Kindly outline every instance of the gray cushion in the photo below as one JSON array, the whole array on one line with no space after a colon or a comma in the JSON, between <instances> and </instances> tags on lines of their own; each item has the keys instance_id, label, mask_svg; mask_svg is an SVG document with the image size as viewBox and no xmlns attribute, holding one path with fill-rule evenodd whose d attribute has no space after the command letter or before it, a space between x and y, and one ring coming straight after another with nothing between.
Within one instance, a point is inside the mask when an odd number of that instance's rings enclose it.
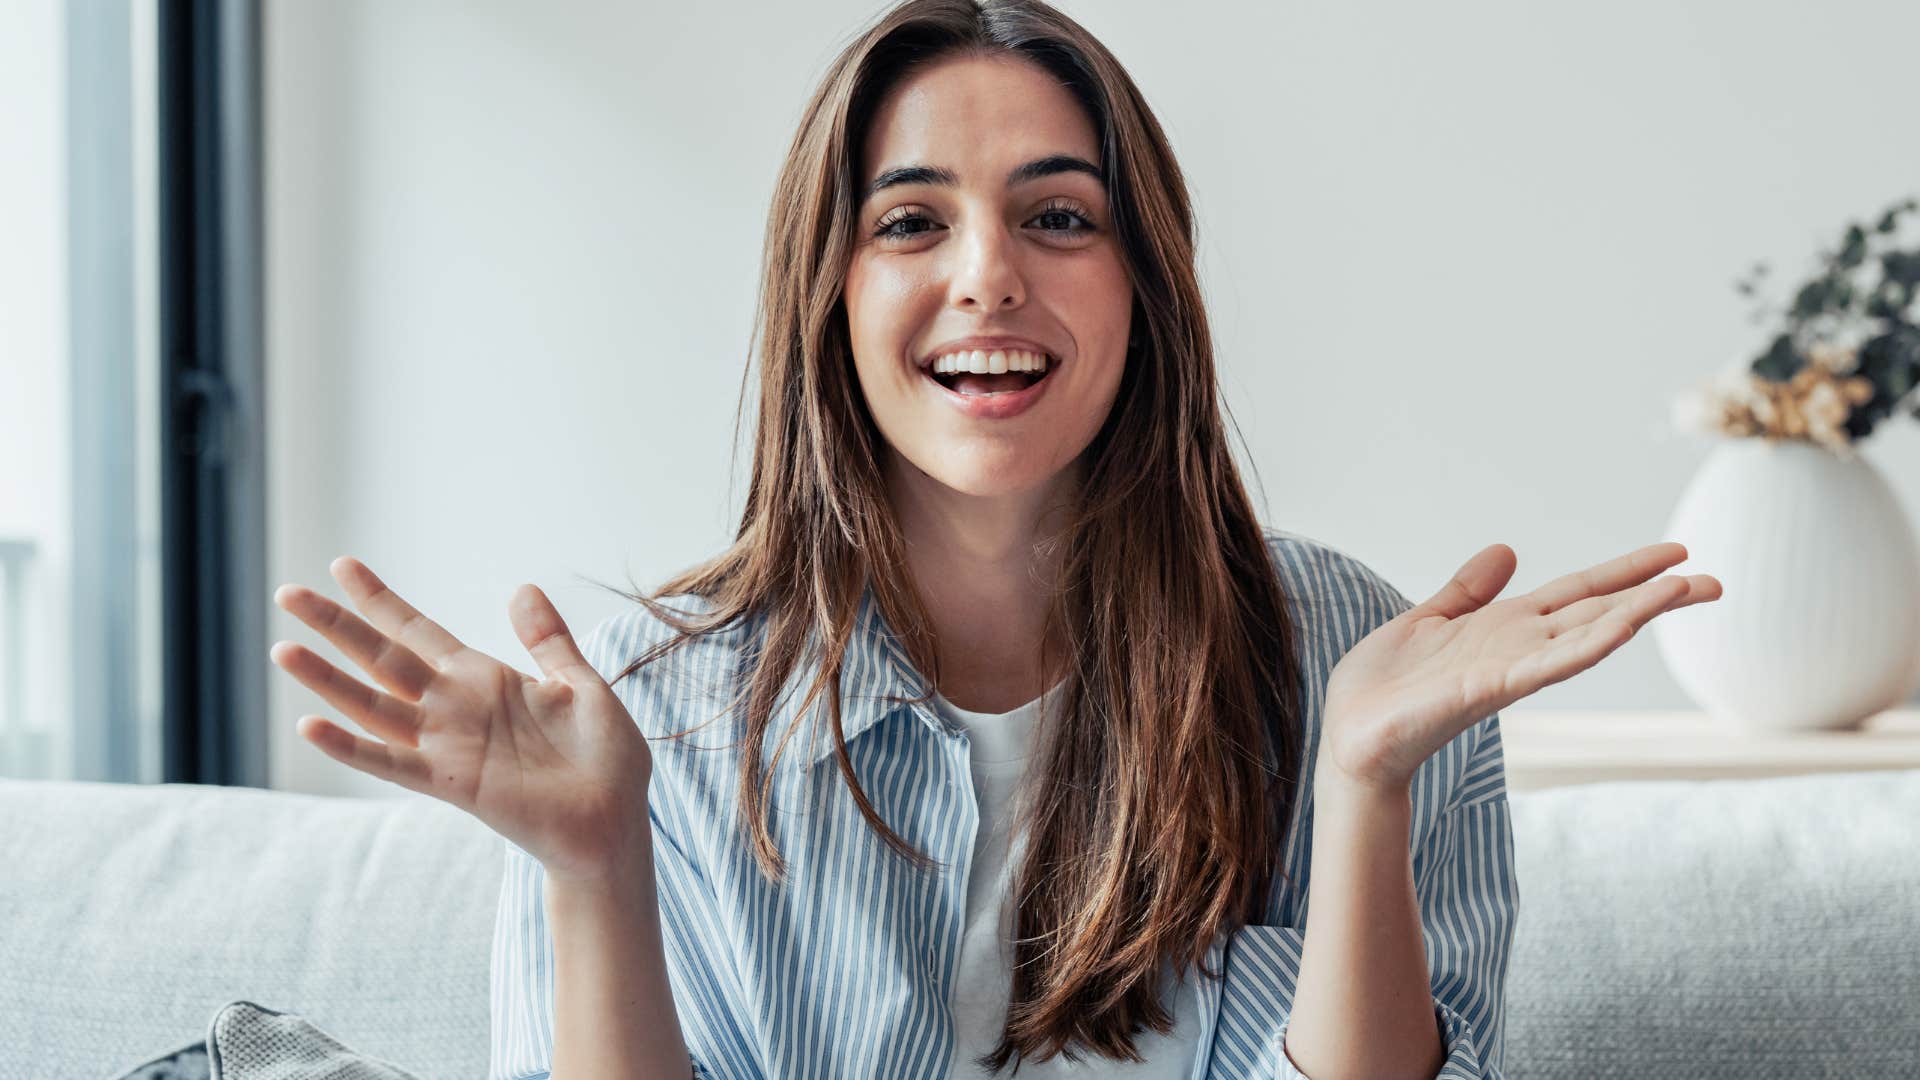
<instances>
[{"instance_id":1,"label":"gray cushion","mask_svg":"<svg viewBox=\"0 0 1920 1080\"><path fill-rule=\"evenodd\" d=\"M210 1020L206 1039L137 1067L116 1080L418 1080L410 1074L388 1063L352 1050L302 1017L242 1000L223 1005Z\"/></svg>"}]
</instances>

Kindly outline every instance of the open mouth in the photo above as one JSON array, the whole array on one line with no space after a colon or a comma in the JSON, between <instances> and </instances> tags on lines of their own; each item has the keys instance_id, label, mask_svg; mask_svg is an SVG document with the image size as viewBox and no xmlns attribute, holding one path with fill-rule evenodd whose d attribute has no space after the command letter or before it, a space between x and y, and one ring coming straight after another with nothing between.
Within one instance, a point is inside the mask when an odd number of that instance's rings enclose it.
<instances>
[{"instance_id":1,"label":"open mouth","mask_svg":"<svg viewBox=\"0 0 1920 1080\"><path fill-rule=\"evenodd\" d=\"M1049 358L1045 370L1037 372L1013 372L998 373L960 372L936 373L925 367L923 373L946 389L960 395L988 397L997 395L1017 393L1047 378L1058 366L1057 361Z\"/></svg>"}]
</instances>

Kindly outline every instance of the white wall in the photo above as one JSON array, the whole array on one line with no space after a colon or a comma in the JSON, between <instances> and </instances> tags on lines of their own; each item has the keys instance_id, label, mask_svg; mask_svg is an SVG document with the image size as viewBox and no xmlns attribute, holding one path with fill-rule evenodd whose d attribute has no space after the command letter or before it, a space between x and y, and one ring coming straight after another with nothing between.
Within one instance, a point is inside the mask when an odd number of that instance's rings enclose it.
<instances>
[{"instance_id":1,"label":"white wall","mask_svg":"<svg viewBox=\"0 0 1920 1080\"><path fill-rule=\"evenodd\" d=\"M1709 441L1667 431L1668 400L1763 343L1730 283L1759 257L1797 273L1845 224L1920 186L1920 139L1911 138L1911 57L1920 7L1902 2L1521 5L1183 3L1063 3L1126 62L1170 133L1197 201L1207 288L1228 396L1264 488L1263 519L1357 553L1418 600L1487 542L1508 542L1521 558L1512 592L1655 540ZM727 466L767 201L801 105L832 55L882 4L727 4L269 3L266 14L272 574L340 594L325 566L350 552L469 643L533 671L504 613L519 582L541 584L582 633L617 604L575 574L649 586L725 544L740 501ZM1528 700L1544 708L1685 706L1644 634L1596 668ZM274 786L313 791L405 795L332 762L292 734L302 712L338 713L276 672ZM1910 508L1920 507L1920 426L1905 420L1865 444ZM274 634L332 649L277 609Z\"/></svg>"}]
</instances>

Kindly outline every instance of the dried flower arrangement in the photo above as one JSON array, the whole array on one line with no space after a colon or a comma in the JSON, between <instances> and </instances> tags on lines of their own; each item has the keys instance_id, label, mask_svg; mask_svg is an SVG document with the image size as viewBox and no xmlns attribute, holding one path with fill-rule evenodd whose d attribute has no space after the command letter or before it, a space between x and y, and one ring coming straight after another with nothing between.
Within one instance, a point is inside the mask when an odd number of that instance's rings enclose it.
<instances>
[{"instance_id":1,"label":"dried flower arrangement","mask_svg":"<svg viewBox=\"0 0 1920 1080\"><path fill-rule=\"evenodd\" d=\"M1920 210L1920 199L1910 198L1887 207L1870 230L1858 222L1849 225L1837 250L1823 253L1821 271L1799 288L1787 309L1771 310L1761 301L1752 320L1780 317L1780 327L1766 350L1748 364L1734 366L1703 387L1675 400L1673 420L1682 429L1718 434L1813 441L1843 457L1853 457L1853 443L1866 437L1881 420L1906 407L1920 378L1920 245L1903 250L1896 240L1902 217ZM1744 297L1756 298L1768 267L1763 261L1735 286ZM1920 419L1920 399L1911 403L1912 415Z\"/></svg>"}]
</instances>

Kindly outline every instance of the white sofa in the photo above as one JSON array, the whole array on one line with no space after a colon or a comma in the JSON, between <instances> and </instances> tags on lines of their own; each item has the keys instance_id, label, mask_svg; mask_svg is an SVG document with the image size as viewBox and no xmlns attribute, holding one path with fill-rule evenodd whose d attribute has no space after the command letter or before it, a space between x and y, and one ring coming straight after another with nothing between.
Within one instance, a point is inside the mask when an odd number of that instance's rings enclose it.
<instances>
[{"instance_id":1,"label":"white sofa","mask_svg":"<svg viewBox=\"0 0 1920 1080\"><path fill-rule=\"evenodd\" d=\"M355 1050L392 1061L426 1079L483 1076L487 1053L488 954L502 849L497 837L459 812L425 799L362 800L187 785L137 786L0 779L0 1079L105 1078L200 1037L215 1007L242 998L305 1017ZM1512 795L1522 908L1509 972L1506 1074L1515 1077L1920 1077L1920 770L1735 781L1603 783Z\"/></svg>"}]
</instances>

